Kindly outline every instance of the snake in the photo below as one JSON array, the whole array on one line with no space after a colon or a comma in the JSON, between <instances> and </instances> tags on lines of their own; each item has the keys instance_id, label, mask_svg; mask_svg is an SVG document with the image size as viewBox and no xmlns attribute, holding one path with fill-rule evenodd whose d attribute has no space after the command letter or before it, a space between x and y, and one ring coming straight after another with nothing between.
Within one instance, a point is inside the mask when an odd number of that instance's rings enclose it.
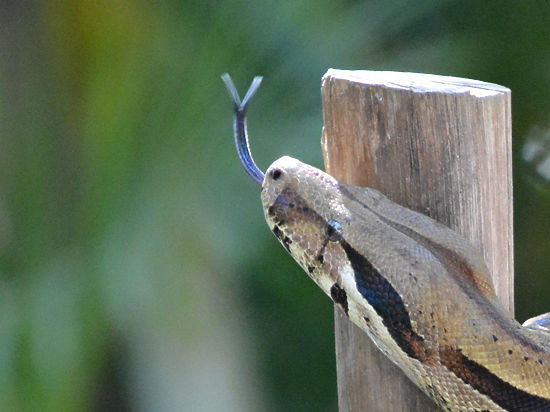
<instances>
[{"instance_id":1,"label":"snake","mask_svg":"<svg viewBox=\"0 0 550 412\"><path fill-rule=\"evenodd\" d=\"M404 374L444 411L550 411L550 312L531 319L520 325L497 299L489 271L479 252L461 235L429 217L394 203L377 190L347 184L314 167L288 156L275 160L264 174L254 162L249 146L246 114L249 103L259 87L263 77L256 76L242 101L228 73L221 75L232 99L234 108L234 135L237 151L244 169L261 188L261 201L266 222L277 239L307 274L357 326L369 336L381 352L400 368Z\"/></svg>"}]
</instances>

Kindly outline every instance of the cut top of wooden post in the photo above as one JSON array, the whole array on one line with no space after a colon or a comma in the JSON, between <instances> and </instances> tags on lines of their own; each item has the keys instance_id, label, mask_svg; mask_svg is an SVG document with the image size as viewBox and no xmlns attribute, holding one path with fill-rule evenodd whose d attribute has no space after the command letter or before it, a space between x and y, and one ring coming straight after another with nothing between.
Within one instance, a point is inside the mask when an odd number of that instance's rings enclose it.
<instances>
[{"instance_id":1,"label":"cut top of wooden post","mask_svg":"<svg viewBox=\"0 0 550 412\"><path fill-rule=\"evenodd\" d=\"M505 306L513 313L513 266L510 90L501 86L474 80L425 74L369 71L347 71L330 69L323 78L322 89L324 128L322 145L327 173L348 183L376 188L397 203L425 214L461 233L481 252L492 274L497 295ZM367 336L336 312L336 344L340 411L428 410L420 392L386 359L374 347ZM379 370L372 377L374 364Z\"/></svg>"},{"instance_id":2,"label":"cut top of wooden post","mask_svg":"<svg viewBox=\"0 0 550 412\"><path fill-rule=\"evenodd\" d=\"M496 84L475 80L449 76L444 76L429 74L404 72L357 70L359 71L329 69L323 78L323 81L330 78L374 86L375 85L384 86L389 88L404 89L412 90L416 92L437 93L468 93L472 95L480 97L491 96L504 93L506 95L510 95L510 89Z\"/></svg>"}]
</instances>

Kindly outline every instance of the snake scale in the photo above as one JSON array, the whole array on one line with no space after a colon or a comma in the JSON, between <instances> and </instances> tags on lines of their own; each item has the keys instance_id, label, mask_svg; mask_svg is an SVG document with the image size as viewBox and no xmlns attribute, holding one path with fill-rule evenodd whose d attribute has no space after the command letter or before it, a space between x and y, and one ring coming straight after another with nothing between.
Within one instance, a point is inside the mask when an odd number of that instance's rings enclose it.
<instances>
[{"instance_id":1,"label":"snake scale","mask_svg":"<svg viewBox=\"0 0 550 412\"><path fill-rule=\"evenodd\" d=\"M529 320L522 325L515 321L497 299L487 267L477 251L460 235L430 218L394 203L376 190L348 185L313 167L287 156L278 159L263 173L254 163L249 149L246 122L247 106L262 80L256 76L242 102L229 76L225 73L222 77L232 97L235 111L234 125L235 141L241 162L250 176L262 187L261 197L265 218L273 233L314 282L343 310L350 320L367 333L379 349L444 411L550 411L550 313Z\"/></svg>"}]
</instances>

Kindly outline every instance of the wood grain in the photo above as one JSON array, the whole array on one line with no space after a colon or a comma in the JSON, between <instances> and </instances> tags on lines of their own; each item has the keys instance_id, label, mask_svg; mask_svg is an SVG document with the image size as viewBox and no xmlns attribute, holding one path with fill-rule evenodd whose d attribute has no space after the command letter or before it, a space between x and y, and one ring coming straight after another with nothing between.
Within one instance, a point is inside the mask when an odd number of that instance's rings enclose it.
<instances>
[{"instance_id":1,"label":"wood grain","mask_svg":"<svg viewBox=\"0 0 550 412\"><path fill-rule=\"evenodd\" d=\"M467 79L412 73L331 70L323 76L322 89L324 128L322 143L327 173L348 183L376 188L398 203L425 214L449 226L469 239L482 253L493 275L497 294L506 307L513 313L513 266L510 90L501 86ZM335 327L339 406L340 411L433 411L438 410L428 398L408 380L402 372L380 353L367 336L350 322L339 310L335 310Z\"/></svg>"}]
</instances>

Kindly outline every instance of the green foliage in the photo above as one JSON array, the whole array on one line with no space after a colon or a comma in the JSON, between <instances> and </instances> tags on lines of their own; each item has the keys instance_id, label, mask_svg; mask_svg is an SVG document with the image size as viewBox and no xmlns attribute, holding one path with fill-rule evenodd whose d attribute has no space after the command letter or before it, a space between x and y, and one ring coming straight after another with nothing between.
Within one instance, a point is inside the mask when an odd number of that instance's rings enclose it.
<instances>
[{"instance_id":1,"label":"green foliage","mask_svg":"<svg viewBox=\"0 0 550 412\"><path fill-rule=\"evenodd\" d=\"M0 410L217 410L316 411L337 409L331 303L314 287L269 234L262 217L258 190L239 166L231 135L231 105L218 75L229 71L242 92L257 73L266 78L251 106L249 125L255 157L261 168L285 153L321 167L320 134L322 123L319 89L321 76L330 67L414 71L468 77L502 84L513 89L516 231L517 312L520 319L549 310L550 279L545 272L550 265L548 181L520 156L526 137L548 128L550 78L547 73L550 6L545 2L482 1L283 1L247 2L241 0L213 1L63 1L38 3L8 2L0 16L1 77L0 82L0 366Z\"/></svg>"}]
</instances>

